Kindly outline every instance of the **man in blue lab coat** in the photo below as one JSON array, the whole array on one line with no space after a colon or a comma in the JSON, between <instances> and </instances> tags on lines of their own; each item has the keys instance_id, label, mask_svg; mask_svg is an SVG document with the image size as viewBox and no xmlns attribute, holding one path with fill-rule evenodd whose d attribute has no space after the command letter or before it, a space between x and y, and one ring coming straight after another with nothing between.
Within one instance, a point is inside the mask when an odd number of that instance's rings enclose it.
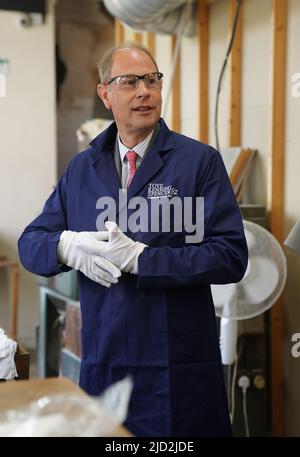
<instances>
[{"instance_id":1,"label":"man in blue lab coat","mask_svg":"<svg viewBox=\"0 0 300 457\"><path fill-rule=\"evenodd\" d=\"M24 267L35 274L50 276L74 268L78 271L82 317L82 359L80 385L91 395L99 394L108 386L130 373L134 384L126 425L136 436L229 436L231 432L210 285L236 282L242 280L247 264L247 249L240 213L220 155L212 147L171 131L160 117L162 76L148 51L137 45L129 44L106 54L100 64L100 83L96 89L106 108L112 110L115 122L91 142L91 147L74 158L46 203L42 213L25 229L19 240L19 254ZM198 232L193 237L191 228Z\"/></svg>"}]
</instances>

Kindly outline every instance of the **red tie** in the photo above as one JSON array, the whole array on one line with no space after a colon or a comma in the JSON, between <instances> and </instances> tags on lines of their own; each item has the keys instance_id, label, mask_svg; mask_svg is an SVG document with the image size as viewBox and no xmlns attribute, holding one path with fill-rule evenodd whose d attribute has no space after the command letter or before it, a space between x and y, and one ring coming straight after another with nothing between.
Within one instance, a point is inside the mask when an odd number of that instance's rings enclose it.
<instances>
[{"instance_id":1,"label":"red tie","mask_svg":"<svg viewBox=\"0 0 300 457\"><path fill-rule=\"evenodd\" d=\"M127 188L128 188L131 182L136 171L136 163L138 156L138 154L134 151L128 151L125 156L127 159L129 163L129 177L127 183Z\"/></svg>"}]
</instances>

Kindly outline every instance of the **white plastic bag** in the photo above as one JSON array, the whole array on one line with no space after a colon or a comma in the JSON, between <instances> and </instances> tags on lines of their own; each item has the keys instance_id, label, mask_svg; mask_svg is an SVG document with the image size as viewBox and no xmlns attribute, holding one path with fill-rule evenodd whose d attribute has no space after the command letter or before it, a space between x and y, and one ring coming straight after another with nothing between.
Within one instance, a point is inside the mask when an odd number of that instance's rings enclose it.
<instances>
[{"instance_id":1,"label":"white plastic bag","mask_svg":"<svg viewBox=\"0 0 300 457\"><path fill-rule=\"evenodd\" d=\"M133 385L130 376L112 385L99 397L91 397L66 393L45 396L31 403L25 408L10 410L0 416L0 436L19 437L44 437L65 436L76 437L113 436L118 426L126 420L128 410L128 406Z\"/></svg>"}]
</instances>

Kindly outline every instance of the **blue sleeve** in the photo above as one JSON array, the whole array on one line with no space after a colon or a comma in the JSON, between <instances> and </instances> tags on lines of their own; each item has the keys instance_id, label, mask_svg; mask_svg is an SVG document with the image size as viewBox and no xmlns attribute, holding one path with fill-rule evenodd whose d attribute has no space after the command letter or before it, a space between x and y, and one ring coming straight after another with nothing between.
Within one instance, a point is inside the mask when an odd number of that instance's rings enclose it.
<instances>
[{"instance_id":1,"label":"blue sleeve","mask_svg":"<svg viewBox=\"0 0 300 457\"><path fill-rule=\"evenodd\" d=\"M27 226L18 241L19 256L22 264L26 269L35 274L48 277L55 275L64 271L68 271L71 269L65 266L60 267L57 258L57 245L61 235L62 231L67 229L66 203L66 196L67 174L62 176L55 189L46 202L42 212L32 223Z\"/></svg>"},{"instance_id":2,"label":"blue sleeve","mask_svg":"<svg viewBox=\"0 0 300 457\"><path fill-rule=\"evenodd\" d=\"M204 197L204 238L198 245L187 245L176 248L167 246L161 247L151 247L145 248L138 261L138 287L175 287L233 283L241 280L247 267L248 253L240 211L222 159L219 153L214 152L201 183L199 185L199 195Z\"/></svg>"}]
</instances>

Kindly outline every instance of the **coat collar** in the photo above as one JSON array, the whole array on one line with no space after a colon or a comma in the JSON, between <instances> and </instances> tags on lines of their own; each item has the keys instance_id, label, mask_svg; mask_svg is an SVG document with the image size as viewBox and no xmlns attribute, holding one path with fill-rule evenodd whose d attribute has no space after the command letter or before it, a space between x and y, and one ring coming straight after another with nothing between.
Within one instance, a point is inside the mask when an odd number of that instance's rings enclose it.
<instances>
[{"instance_id":1,"label":"coat collar","mask_svg":"<svg viewBox=\"0 0 300 457\"><path fill-rule=\"evenodd\" d=\"M120 182L114 162L113 153L117 132L117 128L114 122L103 132L91 141L90 145L93 149L92 156L93 165L99 177L113 196L117 199L119 194ZM164 153L172 149L174 144L173 132L169 130L162 117L159 121L160 129L156 137L150 146L150 148L137 171L128 190L128 199L136 195L164 164Z\"/></svg>"}]
</instances>

